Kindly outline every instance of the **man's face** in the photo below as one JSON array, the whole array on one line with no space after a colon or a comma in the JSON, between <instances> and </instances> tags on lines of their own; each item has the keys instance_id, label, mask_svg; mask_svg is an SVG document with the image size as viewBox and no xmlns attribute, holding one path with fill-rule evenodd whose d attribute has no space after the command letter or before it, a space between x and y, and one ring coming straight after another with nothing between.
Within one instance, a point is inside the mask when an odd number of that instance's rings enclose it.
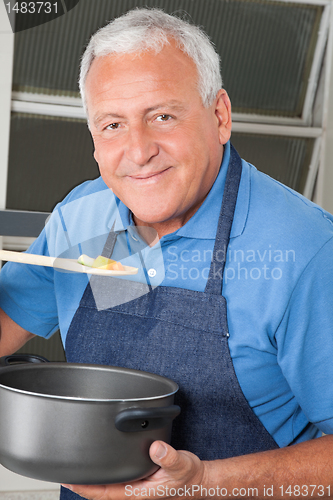
<instances>
[{"instance_id":1,"label":"man's face","mask_svg":"<svg viewBox=\"0 0 333 500\"><path fill-rule=\"evenodd\" d=\"M228 98L224 91L220 91L213 105L208 108L204 108L197 86L197 70L192 60L171 43L156 55L150 51L140 54L111 55L95 59L87 76L86 89L90 127L95 147L95 157L104 181L132 212L136 223L151 225L167 224L174 230L184 224L196 211L208 193L218 173L223 153L223 146L230 138L230 110Z\"/></svg>"}]
</instances>

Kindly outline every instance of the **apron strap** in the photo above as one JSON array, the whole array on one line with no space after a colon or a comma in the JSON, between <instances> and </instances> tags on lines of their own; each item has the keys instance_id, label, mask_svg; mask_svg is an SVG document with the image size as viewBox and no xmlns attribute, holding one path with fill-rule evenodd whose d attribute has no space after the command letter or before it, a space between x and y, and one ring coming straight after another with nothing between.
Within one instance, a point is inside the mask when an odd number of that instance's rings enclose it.
<instances>
[{"instance_id":1,"label":"apron strap","mask_svg":"<svg viewBox=\"0 0 333 500\"><path fill-rule=\"evenodd\" d=\"M206 293L218 295L222 295L223 278L223 274L225 266L227 251L234 214L238 193L242 170L242 166L241 159L233 146L231 144L230 159L225 184L221 209L218 224L218 226L209 275L205 289Z\"/></svg>"},{"instance_id":2,"label":"apron strap","mask_svg":"<svg viewBox=\"0 0 333 500\"><path fill-rule=\"evenodd\" d=\"M108 236L101 255L104 257L109 258L112 254L116 242L117 236L115 232L114 233L115 222L114 222Z\"/></svg>"}]
</instances>

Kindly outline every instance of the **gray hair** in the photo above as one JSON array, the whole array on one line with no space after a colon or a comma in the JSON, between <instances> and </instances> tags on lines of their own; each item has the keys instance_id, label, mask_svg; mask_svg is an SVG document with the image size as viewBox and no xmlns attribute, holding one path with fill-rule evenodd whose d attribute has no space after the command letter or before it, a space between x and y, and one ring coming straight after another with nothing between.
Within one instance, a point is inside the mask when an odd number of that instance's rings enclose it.
<instances>
[{"instance_id":1,"label":"gray hair","mask_svg":"<svg viewBox=\"0 0 333 500\"><path fill-rule=\"evenodd\" d=\"M79 86L84 108L87 114L85 90L85 82L92 63L95 58L112 54L139 52L151 49L157 53L166 45L170 43L170 38L175 40L178 47L194 61L198 72L198 90L201 96L203 105L207 107L211 105L219 90L222 86L222 80L220 70L220 58L206 33L198 27L173 15L169 15L160 9L137 8L115 19L104 27L100 29L92 36L82 57L80 71Z\"/></svg>"}]
</instances>

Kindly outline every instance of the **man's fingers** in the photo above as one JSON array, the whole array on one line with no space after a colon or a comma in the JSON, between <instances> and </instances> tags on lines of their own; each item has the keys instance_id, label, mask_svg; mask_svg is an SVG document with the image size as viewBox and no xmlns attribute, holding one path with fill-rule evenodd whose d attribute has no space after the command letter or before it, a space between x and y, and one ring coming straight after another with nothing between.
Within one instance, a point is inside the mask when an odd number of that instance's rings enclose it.
<instances>
[{"instance_id":1,"label":"man's fingers","mask_svg":"<svg viewBox=\"0 0 333 500\"><path fill-rule=\"evenodd\" d=\"M155 441L151 446L149 451L151 459L158 465L165 470L172 471L183 471L189 468L190 464L192 461L190 454L176 450L167 444L161 441Z\"/></svg>"},{"instance_id":2,"label":"man's fingers","mask_svg":"<svg viewBox=\"0 0 333 500\"><path fill-rule=\"evenodd\" d=\"M184 484L200 483L194 482L201 479L202 473L202 464L198 457L187 451L178 451L162 441L155 441L150 447L149 453L153 462L160 466L160 469L148 478L130 483L131 491L126 491L126 484L96 485L63 485L84 498L90 500L137 500L138 494L141 498L145 498L147 488L162 484L172 484L174 488Z\"/></svg>"}]
</instances>

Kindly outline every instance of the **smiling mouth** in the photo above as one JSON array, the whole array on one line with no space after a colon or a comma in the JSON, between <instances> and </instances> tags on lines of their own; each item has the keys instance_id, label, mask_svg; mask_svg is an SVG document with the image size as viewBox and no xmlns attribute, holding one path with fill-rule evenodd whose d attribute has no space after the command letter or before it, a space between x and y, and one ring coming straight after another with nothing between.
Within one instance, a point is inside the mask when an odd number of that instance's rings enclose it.
<instances>
[{"instance_id":1,"label":"smiling mouth","mask_svg":"<svg viewBox=\"0 0 333 500\"><path fill-rule=\"evenodd\" d=\"M148 174L136 175L129 175L128 177L133 180L136 181L143 181L155 178L162 175L170 169L172 167L167 167L166 169L156 172L146 173Z\"/></svg>"}]
</instances>

